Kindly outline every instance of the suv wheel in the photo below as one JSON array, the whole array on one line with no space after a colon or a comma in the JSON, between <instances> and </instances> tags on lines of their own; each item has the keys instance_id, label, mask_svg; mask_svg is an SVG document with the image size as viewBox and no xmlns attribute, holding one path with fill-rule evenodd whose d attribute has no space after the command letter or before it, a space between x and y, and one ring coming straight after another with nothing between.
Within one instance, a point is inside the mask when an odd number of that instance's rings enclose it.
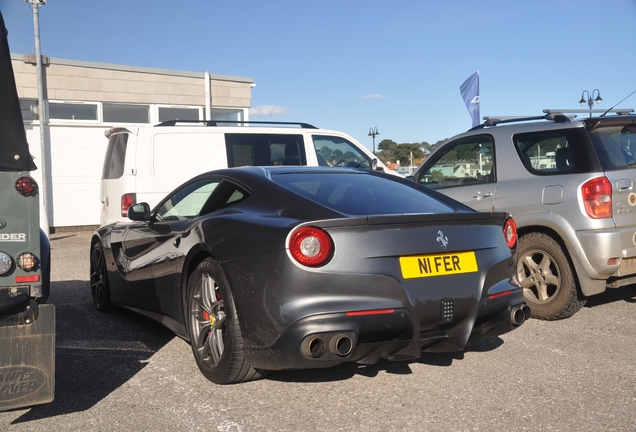
<instances>
[{"instance_id":1,"label":"suv wheel","mask_svg":"<svg viewBox=\"0 0 636 432\"><path fill-rule=\"evenodd\" d=\"M517 276L523 288L524 296L530 308L534 318L549 320L555 320L570 317L583 307L585 302L579 294L571 266L560 245L551 237L542 233L534 232L522 236L519 240L518 253Z\"/></svg>"}]
</instances>

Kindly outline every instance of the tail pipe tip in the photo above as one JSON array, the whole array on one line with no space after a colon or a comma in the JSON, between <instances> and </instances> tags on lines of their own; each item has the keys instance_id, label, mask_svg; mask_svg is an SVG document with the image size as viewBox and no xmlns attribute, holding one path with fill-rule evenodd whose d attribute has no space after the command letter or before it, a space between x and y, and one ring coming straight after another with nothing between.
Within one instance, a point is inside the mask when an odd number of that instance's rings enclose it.
<instances>
[{"instance_id":1,"label":"tail pipe tip","mask_svg":"<svg viewBox=\"0 0 636 432\"><path fill-rule=\"evenodd\" d=\"M525 304L516 306L511 310L511 314L510 316L512 324L518 326L524 323L530 316L531 311L529 307Z\"/></svg>"}]
</instances>

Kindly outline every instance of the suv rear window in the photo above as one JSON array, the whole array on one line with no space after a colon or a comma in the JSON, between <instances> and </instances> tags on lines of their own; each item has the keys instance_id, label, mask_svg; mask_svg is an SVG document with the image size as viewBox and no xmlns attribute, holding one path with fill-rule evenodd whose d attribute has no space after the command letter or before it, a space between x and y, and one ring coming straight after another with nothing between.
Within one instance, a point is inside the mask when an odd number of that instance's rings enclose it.
<instances>
[{"instance_id":1,"label":"suv rear window","mask_svg":"<svg viewBox=\"0 0 636 432\"><path fill-rule=\"evenodd\" d=\"M603 126L602 125L590 132L590 136L598 155L602 167L604 171L609 171L618 170L636 167L636 125L631 124L625 125L617 125L613 125Z\"/></svg>"},{"instance_id":2,"label":"suv rear window","mask_svg":"<svg viewBox=\"0 0 636 432\"><path fill-rule=\"evenodd\" d=\"M513 137L515 148L522 163L529 172L536 175L560 175L570 173L580 173L594 171L594 162L595 158L591 149L584 129L578 128L553 131L546 131L518 134Z\"/></svg>"}]
</instances>

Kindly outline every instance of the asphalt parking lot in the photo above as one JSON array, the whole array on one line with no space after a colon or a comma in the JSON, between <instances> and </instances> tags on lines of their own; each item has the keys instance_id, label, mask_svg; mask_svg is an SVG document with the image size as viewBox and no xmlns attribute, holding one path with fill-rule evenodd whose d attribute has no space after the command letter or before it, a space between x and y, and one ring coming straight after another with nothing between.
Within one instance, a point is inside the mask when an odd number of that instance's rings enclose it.
<instances>
[{"instance_id":1,"label":"asphalt parking lot","mask_svg":"<svg viewBox=\"0 0 636 432\"><path fill-rule=\"evenodd\" d=\"M211 430L216 431L552 431L636 431L636 358L633 345L636 340L636 287L628 286L596 296L574 317L554 323L531 320L518 329L499 338L485 340L466 352L447 354L424 354L417 362L383 362L370 366L346 364L331 369L273 372L265 380L223 387L210 383L198 372L188 345L159 324L122 310L103 315L93 309L88 282L88 258L90 231L53 233L52 237L52 303L57 306L56 397L51 404L0 413L0 430L19 431Z\"/></svg>"}]
</instances>

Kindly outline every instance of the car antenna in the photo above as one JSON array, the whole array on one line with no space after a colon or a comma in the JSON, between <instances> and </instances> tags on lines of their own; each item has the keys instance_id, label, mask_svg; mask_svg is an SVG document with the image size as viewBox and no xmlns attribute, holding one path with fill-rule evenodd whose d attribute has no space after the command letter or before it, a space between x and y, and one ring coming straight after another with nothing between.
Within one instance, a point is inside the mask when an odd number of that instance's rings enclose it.
<instances>
[{"instance_id":1,"label":"car antenna","mask_svg":"<svg viewBox=\"0 0 636 432\"><path fill-rule=\"evenodd\" d=\"M618 105L635 93L636 93L636 89L635 91L631 93L626 97L613 106L602 114L600 117L604 117L604 116Z\"/></svg>"}]
</instances>

